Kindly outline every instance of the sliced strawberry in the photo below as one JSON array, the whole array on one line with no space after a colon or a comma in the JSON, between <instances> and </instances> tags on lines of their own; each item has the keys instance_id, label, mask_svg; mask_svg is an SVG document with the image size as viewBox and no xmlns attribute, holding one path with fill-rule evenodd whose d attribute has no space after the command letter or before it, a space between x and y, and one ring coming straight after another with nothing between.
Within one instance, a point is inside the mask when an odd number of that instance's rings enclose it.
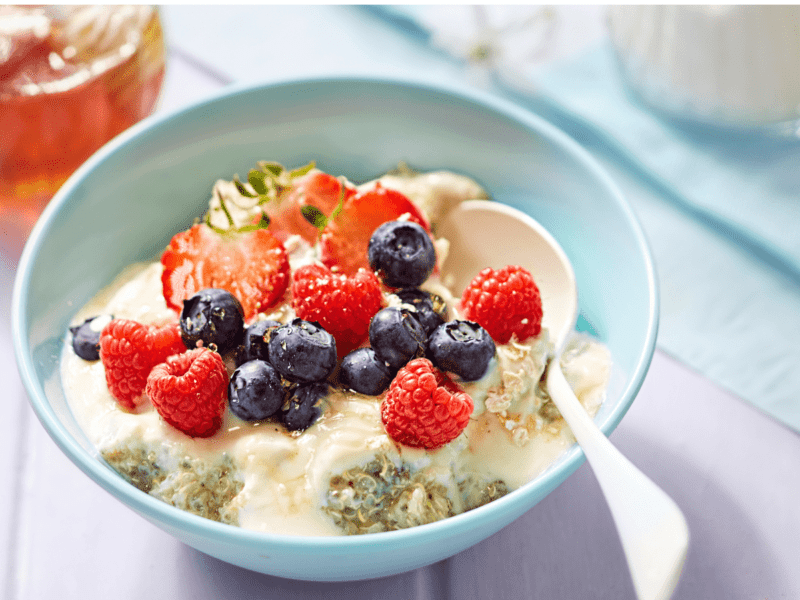
<instances>
[{"instance_id":1,"label":"sliced strawberry","mask_svg":"<svg viewBox=\"0 0 800 600\"><path fill-rule=\"evenodd\" d=\"M373 188L356 194L346 199L339 214L329 221L321 236L321 261L330 268L351 276L361 268L370 269L367 254L368 243L375 229L385 222L396 220L407 214L410 220L418 223L430 232L430 226L426 218L414 204L403 193L377 185Z\"/></svg>"},{"instance_id":2,"label":"sliced strawberry","mask_svg":"<svg viewBox=\"0 0 800 600\"><path fill-rule=\"evenodd\" d=\"M332 214L342 198L342 185L336 177L321 171L315 170L296 180L296 185L281 201L277 210L267 210L271 220L268 230L272 232L278 240L284 241L290 236L296 234L300 235L311 244L315 243L319 234L318 230L303 215L301 211L303 206L312 206L320 210L327 218ZM356 192L354 187L348 185L345 190L345 197L353 196Z\"/></svg>"},{"instance_id":3,"label":"sliced strawberry","mask_svg":"<svg viewBox=\"0 0 800 600\"><path fill-rule=\"evenodd\" d=\"M227 290L239 300L244 310L245 320L250 320L259 313L271 307L281 299L288 286L290 278L289 264L284 247L269 231L263 229L242 233L219 234L204 224L198 224L187 230L175 235L162 255L161 261L164 267L162 277L163 293L168 306L177 311L182 309L184 300L205 288L219 288Z\"/></svg>"}]
</instances>

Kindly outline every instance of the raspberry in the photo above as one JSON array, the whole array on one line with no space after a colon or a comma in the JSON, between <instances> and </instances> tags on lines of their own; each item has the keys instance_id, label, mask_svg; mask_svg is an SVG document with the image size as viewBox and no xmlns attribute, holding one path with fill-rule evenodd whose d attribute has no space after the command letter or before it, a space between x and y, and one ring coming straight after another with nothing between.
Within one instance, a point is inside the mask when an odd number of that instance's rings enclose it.
<instances>
[{"instance_id":1,"label":"raspberry","mask_svg":"<svg viewBox=\"0 0 800 600\"><path fill-rule=\"evenodd\" d=\"M490 268L483 269L464 290L461 301L461 306L464 318L476 322L486 330L497 344L507 344L514 334L519 342L540 334L542 317L542 303L540 293L530 272L520 266L510 265L498 270Z\"/></svg>"},{"instance_id":2,"label":"raspberry","mask_svg":"<svg viewBox=\"0 0 800 600\"><path fill-rule=\"evenodd\" d=\"M411 361L397 373L381 405L381 417L388 435L397 442L407 446L424 448L429 450L439 448L456 438L466 427L474 407L473 399L443 373L434 367L428 359L420 358Z\"/></svg>"},{"instance_id":3,"label":"raspberry","mask_svg":"<svg viewBox=\"0 0 800 600\"><path fill-rule=\"evenodd\" d=\"M122 319L115 319L105 326L100 335L100 357L104 366L107 385L110 392L123 408L133 410L142 402L148 375L154 366L164 361L168 356L184 352L186 347L181 339L180 329L177 323L159 327L142 324L132 320Z\"/></svg>"},{"instance_id":4,"label":"raspberry","mask_svg":"<svg viewBox=\"0 0 800 600\"><path fill-rule=\"evenodd\" d=\"M206 348L197 348L169 358L164 362L154 367L147 379L146 393L160 415L167 423L191 437L210 437L221 427L222 419L227 403L227 389L229 381L227 370L220 355Z\"/></svg>"},{"instance_id":5,"label":"raspberry","mask_svg":"<svg viewBox=\"0 0 800 600\"><path fill-rule=\"evenodd\" d=\"M382 297L380 283L373 272L360 268L353 276L333 272L323 265L307 265L295 270L292 286L292 304L298 317L307 321L318 323L335 338L338 357L341 358L357 347L366 339L371 319L382 306Z\"/></svg>"}]
</instances>

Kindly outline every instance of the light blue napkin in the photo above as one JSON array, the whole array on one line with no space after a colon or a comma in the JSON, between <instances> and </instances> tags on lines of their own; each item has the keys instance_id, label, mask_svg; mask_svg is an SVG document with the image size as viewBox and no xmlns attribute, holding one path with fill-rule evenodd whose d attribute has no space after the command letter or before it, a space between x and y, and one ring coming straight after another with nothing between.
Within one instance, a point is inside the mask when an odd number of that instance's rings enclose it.
<instances>
[{"instance_id":1,"label":"light blue napkin","mask_svg":"<svg viewBox=\"0 0 800 600\"><path fill-rule=\"evenodd\" d=\"M554 122L586 147L609 170L640 217L653 249L660 281L662 308L658 347L800 432L800 144L712 134L661 120L627 92L607 42L578 58L531 72L495 73L492 89ZM372 9L420 40L432 39L420 16L425 6Z\"/></svg>"}]
</instances>

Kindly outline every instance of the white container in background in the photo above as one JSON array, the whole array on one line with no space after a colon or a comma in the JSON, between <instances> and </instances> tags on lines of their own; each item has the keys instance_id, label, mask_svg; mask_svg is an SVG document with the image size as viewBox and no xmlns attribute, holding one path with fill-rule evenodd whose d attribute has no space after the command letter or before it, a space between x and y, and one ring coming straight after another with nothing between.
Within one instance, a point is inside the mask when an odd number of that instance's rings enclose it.
<instances>
[{"instance_id":1,"label":"white container in background","mask_svg":"<svg viewBox=\"0 0 800 600\"><path fill-rule=\"evenodd\" d=\"M610 6L608 17L610 35L623 72L629 84L645 102L676 117L702 123L744 129L761 128L796 136L800 119L800 6Z\"/></svg>"}]
</instances>

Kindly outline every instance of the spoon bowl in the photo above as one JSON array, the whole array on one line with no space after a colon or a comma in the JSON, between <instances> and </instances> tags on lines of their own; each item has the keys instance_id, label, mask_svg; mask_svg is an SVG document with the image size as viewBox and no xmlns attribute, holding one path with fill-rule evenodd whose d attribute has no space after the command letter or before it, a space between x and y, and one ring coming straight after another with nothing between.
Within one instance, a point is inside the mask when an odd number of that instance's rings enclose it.
<instances>
[{"instance_id":1,"label":"spoon bowl","mask_svg":"<svg viewBox=\"0 0 800 600\"><path fill-rule=\"evenodd\" d=\"M549 331L556 350L546 371L548 393L578 441L595 473L615 521L639 600L666 600L671 596L682 569L688 547L688 529L685 519L676 504L612 445L588 415L568 384L560 368L561 353L575 326L578 308L578 296L574 272L568 257L553 236L530 216L506 205L482 200L470 200L454 208L441 223L437 233L450 239L449 259L443 262L442 274L457 294L467 286L473 274L486 267L499 268L511 264L519 265L530 271L540 290L543 308L542 326Z\"/></svg>"},{"instance_id":2,"label":"spoon bowl","mask_svg":"<svg viewBox=\"0 0 800 600\"><path fill-rule=\"evenodd\" d=\"M480 270L487 267L500 268L510 264L518 264L531 272L542 296L543 310L542 326L547 329L557 347L561 347L575 327L578 311L575 275L567 255L549 232L530 216L507 205L485 200L471 200L456 206L438 226L436 234L450 240L450 250L441 270L453 290L460 293Z\"/></svg>"}]
</instances>

